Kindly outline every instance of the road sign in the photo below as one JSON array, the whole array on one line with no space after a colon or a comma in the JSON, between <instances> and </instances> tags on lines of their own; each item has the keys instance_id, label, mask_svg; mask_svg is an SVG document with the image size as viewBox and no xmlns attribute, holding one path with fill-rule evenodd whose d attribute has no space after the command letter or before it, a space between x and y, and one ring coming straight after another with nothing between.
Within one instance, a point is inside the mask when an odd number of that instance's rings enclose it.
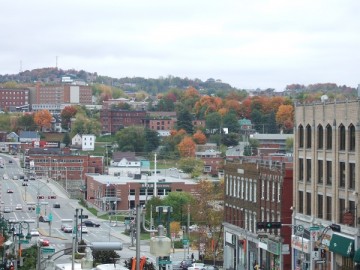
<instances>
[{"instance_id":1,"label":"road sign","mask_svg":"<svg viewBox=\"0 0 360 270\"><path fill-rule=\"evenodd\" d=\"M29 244L29 240L25 239L20 239L20 243L23 244Z\"/></svg>"},{"instance_id":2,"label":"road sign","mask_svg":"<svg viewBox=\"0 0 360 270\"><path fill-rule=\"evenodd\" d=\"M172 261L163 260L159 260L158 264L159 262L159 266L160 265L172 264Z\"/></svg>"},{"instance_id":3,"label":"road sign","mask_svg":"<svg viewBox=\"0 0 360 270\"><path fill-rule=\"evenodd\" d=\"M51 212L48 217L49 221L52 221L53 220L53 216Z\"/></svg>"},{"instance_id":4,"label":"road sign","mask_svg":"<svg viewBox=\"0 0 360 270\"><path fill-rule=\"evenodd\" d=\"M45 254L54 253L55 253L55 248L41 248L41 253Z\"/></svg>"},{"instance_id":5,"label":"road sign","mask_svg":"<svg viewBox=\"0 0 360 270\"><path fill-rule=\"evenodd\" d=\"M88 219L88 215L79 215L78 218L83 219Z\"/></svg>"},{"instance_id":6,"label":"road sign","mask_svg":"<svg viewBox=\"0 0 360 270\"><path fill-rule=\"evenodd\" d=\"M182 241L183 245L188 245L189 244L189 240L187 239L183 239Z\"/></svg>"},{"instance_id":7,"label":"road sign","mask_svg":"<svg viewBox=\"0 0 360 270\"><path fill-rule=\"evenodd\" d=\"M308 229L311 231L315 231L320 229L320 227L318 226L313 226Z\"/></svg>"},{"instance_id":8,"label":"road sign","mask_svg":"<svg viewBox=\"0 0 360 270\"><path fill-rule=\"evenodd\" d=\"M36 214L40 214L40 207L38 205L36 208Z\"/></svg>"}]
</instances>

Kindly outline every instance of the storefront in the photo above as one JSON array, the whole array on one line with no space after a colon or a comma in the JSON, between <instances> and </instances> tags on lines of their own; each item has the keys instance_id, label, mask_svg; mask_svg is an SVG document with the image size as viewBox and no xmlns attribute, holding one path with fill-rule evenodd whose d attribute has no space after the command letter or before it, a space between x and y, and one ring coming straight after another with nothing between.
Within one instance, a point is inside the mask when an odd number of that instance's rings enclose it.
<instances>
[{"instance_id":1,"label":"storefront","mask_svg":"<svg viewBox=\"0 0 360 270\"><path fill-rule=\"evenodd\" d=\"M346 237L342 235L334 233L331 238L329 247L329 251L333 252L334 254L335 269L348 270L353 270L354 268L354 239Z\"/></svg>"},{"instance_id":2,"label":"storefront","mask_svg":"<svg viewBox=\"0 0 360 270\"><path fill-rule=\"evenodd\" d=\"M308 263L310 260L311 245L310 240L300 236L292 235L291 240L291 244L293 251L293 261L294 269L297 270L304 269L303 265Z\"/></svg>"},{"instance_id":3,"label":"storefront","mask_svg":"<svg viewBox=\"0 0 360 270\"><path fill-rule=\"evenodd\" d=\"M224 249L224 269L227 270L232 270L237 269L237 263L238 257L236 251L236 235L229 232L225 232L225 236L224 238L225 242Z\"/></svg>"}]
</instances>

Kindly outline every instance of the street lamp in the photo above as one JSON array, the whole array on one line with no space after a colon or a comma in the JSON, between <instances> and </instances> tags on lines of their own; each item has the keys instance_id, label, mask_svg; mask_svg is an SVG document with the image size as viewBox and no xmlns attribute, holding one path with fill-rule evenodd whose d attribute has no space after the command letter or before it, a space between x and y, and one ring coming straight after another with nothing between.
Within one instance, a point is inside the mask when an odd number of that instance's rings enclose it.
<instances>
[{"instance_id":1,"label":"street lamp","mask_svg":"<svg viewBox=\"0 0 360 270\"><path fill-rule=\"evenodd\" d=\"M22 256L21 243L29 243L29 241L31 238L30 230L30 226L29 222L25 221L22 221L18 222L11 222L12 226L9 231L9 232L13 234L13 236L18 242L18 252L16 258L20 261ZM27 233L24 237L23 230L27 230ZM15 265L15 269L17 269L17 262ZM16 230L17 228L17 232L16 234ZM17 238L14 237L17 236ZM25 236L25 241L24 239ZM14 248L15 250L15 245Z\"/></svg>"}]
</instances>

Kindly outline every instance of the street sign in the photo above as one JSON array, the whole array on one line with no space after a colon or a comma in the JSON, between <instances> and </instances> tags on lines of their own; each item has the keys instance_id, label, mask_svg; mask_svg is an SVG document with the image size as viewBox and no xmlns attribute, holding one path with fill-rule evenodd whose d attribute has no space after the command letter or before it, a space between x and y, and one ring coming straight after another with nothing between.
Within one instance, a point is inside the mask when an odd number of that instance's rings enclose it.
<instances>
[{"instance_id":1,"label":"street sign","mask_svg":"<svg viewBox=\"0 0 360 270\"><path fill-rule=\"evenodd\" d=\"M319 230L321 228L318 226L313 226L308 229L311 231Z\"/></svg>"},{"instance_id":2,"label":"street sign","mask_svg":"<svg viewBox=\"0 0 360 270\"><path fill-rule=\"evenodd\" d=\"M55 248L41 248L41 253L45 254L54 253L55 253Z\"/></svg>"},{"instance_id":3,"label":"street sign","mask_svg":"<svg viewBox=\"0 0 360 270\"><path fill-rule=\"evenodd\" d=\"M172 263L172 261L163 260L159 260L159 265L173 264Z\"/></svg>"},{"instance_id":4,"label":"street sign","mask_svg":"<svg viewBox=\"0 0 360 270\"><path fill-rule=\"evenodd\" d=\"M40 207L38 205L36 208L36 214L40 214Z\"/></svg>"},{"instance_id":5,"label":"street sign","mask_svg":"<svg viewBox=\"0 0 360 270\"><path fill-rule=\"evenodd\" d=\"M182 241L183 245L188 245L189 244L189 240L187 239L183 239Z\"/></svg>"},{"instance_id":6,"label":"street sign","mask_svg":"<svg viewBox=\"0 0 360 270\"><path fill-rule=\"evenodd\" d=\"M20 243L23 244L29 244L29 240L24 239L20 239Z\"/></svg>"},{"instance_id":7,"label":"street sign","mask_svg":"<svg viewBox=\"0 0 360 270\"><path fill-rule=\"evenodd\" d=\"M48 217L49 221L51 222L53 220L53 216L51 212Z\"/></svg>"}]
</instances>

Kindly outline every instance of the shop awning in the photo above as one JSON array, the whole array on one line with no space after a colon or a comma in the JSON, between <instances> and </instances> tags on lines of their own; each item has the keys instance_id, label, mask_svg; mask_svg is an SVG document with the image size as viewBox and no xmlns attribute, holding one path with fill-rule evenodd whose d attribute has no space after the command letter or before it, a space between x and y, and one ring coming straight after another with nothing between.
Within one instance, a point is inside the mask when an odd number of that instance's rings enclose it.
<instances>
[{"instance_id":1,"label":"shop awning","mask_svg":"<svg viewBox=\"0 0 360 270\"><path fill-rule=\"evenodd\" d=\"M355 252L354 259L353 257L354 262L360 263L360 248L356 250L358 251Z\"/></svg>"},{"instance_id":2,"label":"shop awning","mask_svg":"<svg viewBox=\"0 0 360 270\"><path fill-rule=\"evenodd\" d=\"M333 252L341 255L344 257L352 257L354 253L354 240L337 234L333 234L330 243L329 250Z\"/></svg>"}]
</instances>

